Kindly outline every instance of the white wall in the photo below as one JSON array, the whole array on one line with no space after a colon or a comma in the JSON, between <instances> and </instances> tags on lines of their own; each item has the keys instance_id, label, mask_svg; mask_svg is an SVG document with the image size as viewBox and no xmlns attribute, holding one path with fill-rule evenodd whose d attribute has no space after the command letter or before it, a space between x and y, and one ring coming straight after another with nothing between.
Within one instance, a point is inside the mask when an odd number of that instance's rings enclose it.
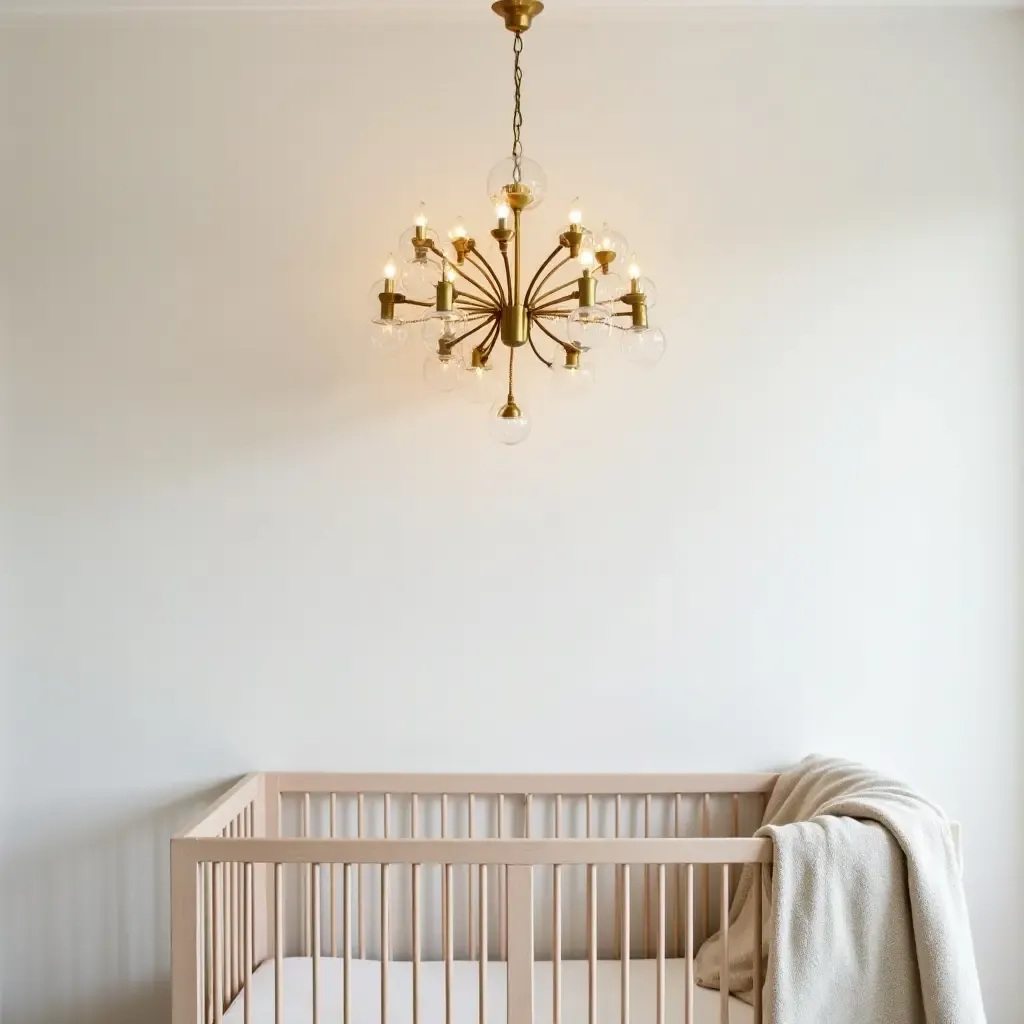
<instances>
[{"instance_id":1,"label":"white wall","mask_svg":"<svg viewBox=\"0 0 1024 1024\"><path fill-rule=\"evenodd\" d=\"M422 196L439 217L486 227L485 173L509 149L510 40L484 10L458 24L393 22L332 15L228 14L25 19L2 23L3 60L13 77L4 245L11 334L14 462L5 491L15 516L16 674L10 697L5 914L23 923L5 961L5 1021L39 1024L166 1020L166 838L184 806L245 769L770 769L815 749L855 756L910 777L965 824L969 897L992 1024L1016 1020L1021 898L1021 260L1024 212L1024 27L1020 14L856 13L701 14L632 23L545 21L527 38L524 145L550 172L551 200L530 218L531 251L546 252L571 197L627 230L662 291L658 312L672 345L656 375L608 371L588 411L549 399L540 368L522 373L521 399L535 416L534 436L519 450L496 449L477 410L423 393L417 352L387 372L366 351L366 289Z\"/></svg>"}]
</instances>

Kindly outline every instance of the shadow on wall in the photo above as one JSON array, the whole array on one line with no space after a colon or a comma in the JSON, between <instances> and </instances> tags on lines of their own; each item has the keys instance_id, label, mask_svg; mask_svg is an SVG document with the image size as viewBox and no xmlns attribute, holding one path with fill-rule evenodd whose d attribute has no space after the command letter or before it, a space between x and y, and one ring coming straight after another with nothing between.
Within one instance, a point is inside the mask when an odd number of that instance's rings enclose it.
<instances>
[{"instance_id":1,"label":"shadow on wall","mask_svg":"<svg viewBox=\"0 0 1024 1024\"><path fill-rule=\"evenodd\" d=\"M117 820L83 822L81 830L54 831L30 847L4 853L0 877L4 923L3 947L4 1024L164 1024L170 1019L169 946L169 841L175 829L225 787L217 788Z\"/></svg>"}]
</instances>

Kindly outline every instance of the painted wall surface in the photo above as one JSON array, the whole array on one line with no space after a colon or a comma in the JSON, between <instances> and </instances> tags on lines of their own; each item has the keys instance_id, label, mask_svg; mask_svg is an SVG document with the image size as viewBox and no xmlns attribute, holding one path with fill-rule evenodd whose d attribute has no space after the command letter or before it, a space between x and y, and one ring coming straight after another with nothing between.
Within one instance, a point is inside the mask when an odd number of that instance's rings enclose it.
<instances>
[{"instance_id":1,"label":"painted wall surface","mask_svg":"<svg viewBox=\"0 0 1024 1024\"><path fill-rule=\"evenodd\" d=\"M686 770L779 768L811 750L848 754L909 777L964 824L966 879L991 1022L1017 1020L1021 897L1022 238L1024 234L1024 27L1020 13L785 12L540 23L524 52L524 146L550 173L550 199L527 220L530 261L547 253L575 194L590 217L622 227L657 284L670 351L653 375L607 360L589 408L557 400L540 365L523 367L518 393L536 421L525 447L497 449L477 408L423 391L419 350L384 366L366 345L367 290L422 197L443 227L459 213L481 234L489 225L485 175L511 147L511 42L486 11L454 23L316 14L201 14L28 18L0 22L8 149L2 237L12 458L2 493L12 523L10 584L17 612L5 722L4 1019L12 1024L167 1020L167 837L186 809L246 769Z\"/></svg>"}]
</instances>

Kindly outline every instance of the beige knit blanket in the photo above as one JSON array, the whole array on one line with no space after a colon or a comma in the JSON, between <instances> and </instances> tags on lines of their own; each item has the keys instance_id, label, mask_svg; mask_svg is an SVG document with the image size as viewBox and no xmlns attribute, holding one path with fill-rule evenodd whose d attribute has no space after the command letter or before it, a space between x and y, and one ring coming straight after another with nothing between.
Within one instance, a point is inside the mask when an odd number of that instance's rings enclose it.
<instances>
[{"instance_id":1,"label":"beige knit blanket","mask_svg":"<svg viewBox=\"0 0 1024 1024\"><path fill-rule=\"evenodd\" d=\"M984 1024L985 1019L964 895L951 830L942 812L903 784L878 775L855 763L812 756L781 776L771 796L759 835L773 839L775 863L764 872L762 940L765 960L764 1012L766 1024ZM732 993L750 1002L752 997L754 870L743 870L730 913L728 984ZM720 932L706 940L695 961L698 984L720 988L722 950Z\"/></svg>"}]
</instances>

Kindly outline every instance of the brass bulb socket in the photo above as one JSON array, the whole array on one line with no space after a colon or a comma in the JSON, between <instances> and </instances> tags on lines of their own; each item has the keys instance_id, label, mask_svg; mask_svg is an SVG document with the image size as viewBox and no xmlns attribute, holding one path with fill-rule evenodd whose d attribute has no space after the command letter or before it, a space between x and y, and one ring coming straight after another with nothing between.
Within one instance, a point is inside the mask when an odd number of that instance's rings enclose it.
<instances>
[{"instance_id":1,"label":"brass bulb socket","mask_svg":"<svg viewBox=\"0 0 1024 1024\"><path fill-rule=\"evenodd\" d=\"M436 287L436 310L439 312L451 312L453 308L454 296L454 286L452 282L445 280L441 280Z\"/></svg>"},{"instance_id":2,"label":"brass bulb socket","mask_svg":"<svg viewBox=\"0 0 1024 1024\"><path fill-rule=\"evenodd\" d=\"M498 416L503 419L517 419L521 417L521 411L510 394L506 402L499 411Z\"/></svg>"},{"instance_id":3,"label":"brass bulb socket","mask_svg":"<svg viewBox=\"0 0 1024 1024\"><path fill-rule=\"evenodd\" d=\"M579 308L596 306L596 289L597 283L595 278L588 272L584 272L583 276L578 281L579 300L578 302Z\"/></svg>"},{"instance_id":4,"label":"brass bulb socket","mask_svg":"<svg viewBox=\"0 0 1024 1024\"><path fill-rule=\"evenodd\" d=\"M528 314L525 306L521 304L505 305L502 310L500 328L502 342L509 347L518 347L526 343L528 336Z\"/></svg>"},{"instance_id":5,"label":"brass bulb socket","mask_svg":"<svg viewBox=\"0 0 1024 1024\"><path fill-rule=\"evenodd\" d=\"M496 228L491 230L490 234L498 244L502 252L507 251L508 242L512 238L513 232L510 228Z\"/></svg>"},{"instance_id":6,"label":"brass bulb socket","mask_svg":"<svg viewBox=\"0 0 1024 1024\"><path fill-rule=\"evenodd\" d=\"M567 369L577 369L580 364L580 350L574 347L565 348L565 358L564 367Z\"/></svg>"},{"instance_id":7,"label":"brass bulb socket","mask_svg":"<svg viewBox=\"0 0 1024 1024\"><path fill-rule=\"evenodd\" d=\"M632 304L631 311L632 326L635 328L646 328L648 325L646 301L643 300Z\"/></svg>"},{"instance_id":8,"label":"brass bulb socket","mask_svg":"<svg viewBox=\"0 0 1024 1024\"><path fill-rule=\"evenodd\" d=\"M478 348L473 348L471 354L471 367L478 369L486 368L486 355Z\"/></svg>"},{"instance_id":9,"label":"brass bulb socket","mask_svg":"<svg viewBox=\"0 0 1024 1024\"><path fill-rule=\"evenodd\" d=\"M395 312L396 297L394 293L386 291L379 293L378 297L380 302L380 320L394 320Z\"/></svg>"},{"instance_id":10,"label":"brass bulb socket","mask_svg":"<svg viewBox=\"0 0 1024 1024\"><path fill-rule=\"evenodd\" d=\"M614 250L597 250L594 257L604 273L608 273L610 265L616 259L616 254Z\"/></svg>"},{"instance_id":11,"label":"brass bulb socket","mask_svg":"<svg viewBox=\"0 0 1024 1024\"><path fill-rule=\"evenodd\" d=\"M506 185L504 191L507 203L512 211L522 211L533 201L532 192L529 186L520 182Z\"/></svg>"},{"instance_id":12,"label":"brass bulb socket","mask_svg":"<svg viewBox=\"0 0 1024 1024\"><path fill-rule=\"evenodd\" d=\"M573 225L562 233L559 240L561 244L569 249L569 253L572 258L578 257L584 236L584 231L582 227L578 225Z\"/></svg>"},{"instance_id":13,"label":"brass bulb socket","mask_svg":"<svg viewBox=\"0 0 1024 1024\"><path fill-rule=\"evenodd\" d=\"M528 30L534 17L538 16L544 10L544 4L538 0L496 0L490 9L503 18L506 29L518 33L524 32Z\"/></svg>"},{"instance_id":14,"label":"brass bulb socket","mask_svg":"<svg viewBox=\"0 0 1024 1024\"><path fill-rule=\"evenodd\" d=\"M457 256L457 264L461 266L465 261L466 254L473 251L475 247L474 239L467 237L457 237L451 240L452 244Z\"/></svg>"}]
</instances>

